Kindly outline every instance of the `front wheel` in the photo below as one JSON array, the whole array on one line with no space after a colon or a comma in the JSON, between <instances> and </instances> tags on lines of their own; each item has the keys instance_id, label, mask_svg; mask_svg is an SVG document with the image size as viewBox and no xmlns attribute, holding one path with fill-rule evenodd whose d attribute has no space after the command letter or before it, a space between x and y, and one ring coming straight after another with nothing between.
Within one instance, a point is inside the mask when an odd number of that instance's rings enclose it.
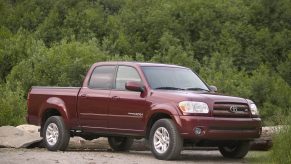
<instances>
[{"instance_id":1,"label":"front wheel","mask_svg":"<svg viewBox=\"0 0 291 164\"><path fill-rule=\"evenodd\" d=\"M219 146L219 150L222 155L227 158L235 158L239 159L245 157L247 154L250 148L250 141L233 141L235 142L224 145Z\"/></svg>"},{"instance_id":2,"label":"front wheel","mask_svg":"<svg viewBox=\"0 0 291 164\"><path fill-rule=\"evenodd\" d=\"M166 160L170 160L177 159L179 156L183 146L183 141L174 123L171 119L161 119L157 121L156 121L151 129L150 134L150 140L151 150L154 155L157 159Z\"/></svg>"},{"instance_id":3,"label":"front wheel","mask_svg":"<svg viewBox=\"0 0 291 164\"><path fill-rule=\"evenodd\" d=\"M108 137L108 141L111 148L115 151L128 151L132 145L133 143L133 139L129 137Z\"/></svg>"},{"instance_id":4,"label":"front wheel","mask_svg":"<svg viewBox=\"0 0 291 164\"><path fill-rule=\"evenodd\" d=\"M53 151L61 150L62 151L66 150L67 147L70 139L70 135L69 132L65 126L62 117L58 116L52 116L47 119L44 125L42 132L43 132L44 142L45 145L48 150Z\"/></svg>"}]
</instances>

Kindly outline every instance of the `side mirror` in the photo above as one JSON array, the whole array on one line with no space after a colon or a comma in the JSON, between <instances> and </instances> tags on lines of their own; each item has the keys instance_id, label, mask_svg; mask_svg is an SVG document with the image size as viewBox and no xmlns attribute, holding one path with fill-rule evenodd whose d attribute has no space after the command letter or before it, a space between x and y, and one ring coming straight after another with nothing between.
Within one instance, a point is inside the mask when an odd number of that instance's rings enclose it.
<instances>
[{"instance_id":1,"label":"side mirror","mask_svg":"<svg viewBox=\"0 0 291 164\"><path fill-rule=\"evenodd\" d=\"M215 92L217 92L217 87L215 86L211 86L213 85L209 86L210 91Z\"/></svg>"},{"instance_id":2,"label":"side mirror","mask_svg":"<svg viewBox=\"0 0 291 164\"><path fill-rule=\"evenodd\" d=\"M125 87L127 90L140 92L144 92L144 87L142 83L134 81L128 81L127 83L126 81Z\"/></svg>"}]
</instances>

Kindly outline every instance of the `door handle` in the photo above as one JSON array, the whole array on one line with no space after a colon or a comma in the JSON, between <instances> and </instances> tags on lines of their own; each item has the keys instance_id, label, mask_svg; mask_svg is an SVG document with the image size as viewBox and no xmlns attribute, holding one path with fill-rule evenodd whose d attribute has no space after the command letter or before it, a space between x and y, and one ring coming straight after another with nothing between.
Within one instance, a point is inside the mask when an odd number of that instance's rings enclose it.
<instances>
[{"instance_id":1,"label":"door handle","mask_svg":"<svg viewBox=\"0 0 291 164\"><path fill-rule=\"evenodd\" d=\"M81 94L81 98L87 98L87 94Z\"/></svg>"},{"instance_id":2,"label":"door handle","mask_svg":"<svg viewBox=\"0 0 291 164\"><path fill-rule=\"evenodd\" d=\"M112 100L117 100L121 98L118 96L114 96L113 95Z\"/></svg>"}]
</instances>

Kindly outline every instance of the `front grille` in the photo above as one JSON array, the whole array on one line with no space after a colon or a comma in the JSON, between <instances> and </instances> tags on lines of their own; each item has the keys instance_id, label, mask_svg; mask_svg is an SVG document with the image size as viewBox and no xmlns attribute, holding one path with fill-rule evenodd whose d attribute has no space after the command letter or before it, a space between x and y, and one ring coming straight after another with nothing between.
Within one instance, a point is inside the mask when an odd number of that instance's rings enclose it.
<instances>
[{"instance_id":1,"label":"front grille","mask_svg":"<svg viewBox=\"0 0 291 164\"><path fill-rule=\"evenodd\" d=\"M228 103L215 103L213 107L213 111L212 115L215 117L226 117L233 118L231 117L238 118L246 118L251 116L250 113L249 106L246 104Z\"/></svg>"}]
</instances>

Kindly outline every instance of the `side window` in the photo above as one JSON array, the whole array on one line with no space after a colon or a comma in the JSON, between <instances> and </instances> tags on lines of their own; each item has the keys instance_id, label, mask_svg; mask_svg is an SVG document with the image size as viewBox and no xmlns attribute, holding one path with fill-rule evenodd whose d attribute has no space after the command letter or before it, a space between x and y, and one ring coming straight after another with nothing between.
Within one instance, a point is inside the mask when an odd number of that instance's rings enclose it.
<instances>
[{"instance_id":1,"label":"side window","mask_svg":"<svg viewBox=\"0 0 291 164\"><path fill-rule=\"evenodd\" d=\"M138 73L135 68L127 66L119 66L118 69L117 73L116 82L115 88L121 90L126 90L125 87L126 82L129 81L134 81L141 82L141 79Z\"/></svg>"},{"instance_id":2,"label":"side window","mask_svg":"<svg viewBox=\"0 0 291 164\"><path fill-rule=\"evenodd\" d=\"M110 89L112 88L112 84L115 71L115 66L97 66L93 71L93 72L90 78L89 85L88 83L89 88L104 89Z\"/></svg>"}]
</instances>

